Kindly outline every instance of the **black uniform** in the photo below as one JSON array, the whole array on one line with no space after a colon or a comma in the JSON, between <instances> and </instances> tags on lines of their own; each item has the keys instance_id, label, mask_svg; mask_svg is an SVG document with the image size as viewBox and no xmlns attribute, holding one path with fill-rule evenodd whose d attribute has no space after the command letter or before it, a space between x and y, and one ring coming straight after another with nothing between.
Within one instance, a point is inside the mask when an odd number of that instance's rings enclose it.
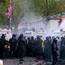
<instances>
[{"instance_id":1,"label":"black uniform","mask_svg":"<svg viewBox=\"0 0 65 65\"><path fill-rule=\"evenodd\" d=\"M1 58L5 57L3 55L4 49L4 45L6 41L5 39L5 35L3 34L0 39L0 58Z\"/></svg>"},{"instance_id":2,"label":"black uniform","mask_svg":"<svg viewBox=\"0 0 65 65\"><path fill-rule=\"evenodd\" d=\"M26 51L27 49L26 54L28 56L30 56L30 49L31 43L30 45L31 41L29 36L27 39Z\"/></svg>"},{"instance_id":3,"label":"black uniform","mask_svg":"<svg viewBox=\"0 0 65 65\"><path fill-rule=\"evenodd\" d=\"M30 41L29 44L30 56L32 56L33 58L34 54L34 45L35 41L33 36L32 36Z\"/></svg>"},{"instance_id":4,"label":"black uniform","mask_svg":"<svg viewBox=\"0 0 65 65\"><path fill-rule=\"evenodd\" d=\"M15 57L17 53L16 52L17 41L16 36L14 33L12 37L9 41L9 42L11 45L11 54L14 58Z\"/></svg>"},{"instance_id":5,"label":"black uniform","mask_svg":"<svg viewBox=\"0 0 65 65\"><path fill-rule=\"evenodd\" d=\"M52 56L53 60L52 65L55 65L58 59L57 58L57 54L58 56L57 52L58 48L57 47L57 41L54 37L52 44L51 45L52 49L51 47L52 52Z\"/></svg>"},{"instance_id":6,"label":"black uniform","mask_svg":"<svg viewBox=\"0 0 65 65\"><path fill-rule=\"evenodd\" d=\"M25 42L23 36L24 35L20 35L20 37L18 39L18 56L19 58L23 58L25 55L25 50L26 46L25 48Z\"/></svg>"},{"instance_id":7,"label":"black uniform","mask_svg":"<svg viewBox=\"0 0 65 65\"><path fill-rule=\"evenodd\" d=\"M45 59L48 60L52 61L51 60L51 54L52 56L51 49L51 39L48 37L47 36L45 41L44 39L44 46L45 44L44 51Z\"/></svg>"},{"instance_id":8,"label":"black uniform","mask_svg":"<svg viewBox=\"0 0 65 65\"><path fill-rule=\"evenodd\" d=\"M11 50L10 44L7 40L4 45L4 58L10 58L10 48Z\"/></svg>"},{"instance_id":9,"label":"black uniform","mask_svg":"<svg viewBox=\"0 0 65 65\"><path fill-rule=\"evenodd\" d=\"M36 58L40 58L43 54L42 42L41 38L38 36L37 37L37 38L35 42L35 55L38 57Z\"/></svg>"},{"instance_id":10,"label":"black uniform","mask_svg":"<svg viewBox=\"0 0 65 65\"><path fill-rule=\"evenodd\" d=\"M60 57L61 59L65 59L65 38L63 37L62 36L61 41L60 52Z\"/></svg>"}]
</instances>

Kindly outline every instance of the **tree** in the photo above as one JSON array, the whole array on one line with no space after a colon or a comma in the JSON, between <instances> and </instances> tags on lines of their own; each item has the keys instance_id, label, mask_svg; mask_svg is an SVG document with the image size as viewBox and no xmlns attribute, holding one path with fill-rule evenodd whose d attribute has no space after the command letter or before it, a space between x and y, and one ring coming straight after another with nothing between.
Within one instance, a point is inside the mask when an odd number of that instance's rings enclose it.
<instances>
[{"instance_id":1,"label":"tree","mask_svg":"<svg viewBox=\"0 0 65 65\"><path fill-rule=\"evenodd\" d=\"M4 22L5 20L5 13L8 2L8 0L1 0L0 3L0 24Z\"/></svg>"},{"instance_id":2,"label":"tree","mask_svg":"<svg viewBox=\"0 0 65 65\"><path fill-rule=\"evenodd\" d=\"M57 14L64 12L65 12L65 0L57 0L59 1L55 0L31 0L31 7L32 7L34 12L42 16L54 15Z\"/></svg>"},{"instance_id":3,"label":"tree","mask_svg":"<svg viewBox=\"0 0 65 65\"><path fill-rule=\"evenodd\" d=\"M9 0L1 0L0 3L1 1L0 8L0 25L2 22L2 24L7 22L5 14L9 3ZM12 0L14 5L14 10L13 15L14 21L17 21L19 17L23 15L22 12L22 11L19 4L22 0Z\"/></svg>"}]
</instances>

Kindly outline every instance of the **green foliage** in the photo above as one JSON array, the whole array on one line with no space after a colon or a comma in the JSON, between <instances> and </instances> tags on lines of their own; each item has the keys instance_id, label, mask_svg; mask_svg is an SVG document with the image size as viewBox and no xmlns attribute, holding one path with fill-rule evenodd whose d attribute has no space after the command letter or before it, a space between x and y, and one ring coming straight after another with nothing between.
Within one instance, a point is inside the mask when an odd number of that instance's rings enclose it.
<instances>
[{"instance_id":1,"label":"green foliage","mask_svg":"<svg viewBox=\"0 0 65 65\"><path fill-rule=\"evenodd\" d=\"M31 6L34 12L42 16L46 16L60 13L65 12L65 0L57 0L59 1L55 0L31 0Z\"/></svg>"},{"instance_id":2,"label":"green foliage","mask_svg":"<svg viewBox=\"0 0 65 65\"><path fill-rule=\"evenodd\" d=\"M5 21L5 14L8 2L8 0L3 0L0 4L0 24L3 24Z\"/></svg>"},{"instance_id":3,"label":"green foliage","mask_svg":"<svg viewBox=\"0 0 65 65\"><path fill-rule=\"evenodd\" d=\"M2 0L0 7L0 25L2 23L3 24L6 20L7 15L6 17L5 15L9 2L9 0ZM14 7L13 14L14 19L15 17L14 21L16 19L17 20L19 16L22 16L22 12L19 4L20 4L21 0L12 0L13 2Z\"/></svg>"},{"instance_id":4,"label":"green foliage","mask_svg":"<svg viewBox=\"0 0 65 65\"><path fill-rule=\"evenodd\" d=\"M14 9L13 16L18 17L21 13L21 9L19 4L20 0L19 1L17 0L13 0L14 5Z\"/></svg>"},{"instance_id":5,"label":"green foliage","mask_svg":"<svg viewBox=\"0 0 65 65\"><path fill-rule=\"evenodd\" d=\"M19 18L24 15L24 10L23 9L25 5L25 4L27 4L29 9L30 9L30 11L32 11L35 12L35 14L43 16L54 15L54 14L62 13L62 12L65 12L65 0L12 0L14 5L14 12L13 12L13 16L15 19L17 21ZM3 22L5 22L6 18L5 14L8 6L9 0L2 0L2 2L0 2L0 24L1 22L3 23ZM27 1L25 2L25 1ZM27 3L26 3L27 2Z\"/></svg>"}]
</instances>

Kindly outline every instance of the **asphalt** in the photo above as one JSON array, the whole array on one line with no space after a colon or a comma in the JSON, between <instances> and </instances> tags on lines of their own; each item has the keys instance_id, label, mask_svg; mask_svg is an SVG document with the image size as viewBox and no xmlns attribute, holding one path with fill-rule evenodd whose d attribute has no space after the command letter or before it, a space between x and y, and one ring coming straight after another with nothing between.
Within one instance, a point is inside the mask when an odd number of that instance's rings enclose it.
<instances>
[{"instance_id":1,"label":"asphalt","mask_svg":"<svg viewBox=\"0 0 65 65\"><path fill-rule=\"evenodd\" d=\"M19 59L4 59L3 61L3 65L45 65L47 64L43 61L45 60L38 60L35 58L30 57L26 57L25 56L24 61L22 61Z\"/></svg>"},{"instance_id":2,"label":"asphalt","mask_svg":"<svg viewBox=\"0 0 65 65\"><path fill-rule=\"evenodd\" d=\"M51 62L46 62L43 60L38 60L35 58L30 57L29 57L22 58L25 60L23 61L19 59L4 59L3 61L3 65L51 65L53 63ZM61 62L61 60L59 63L58 61L56 65L65 65L65 61Z\"/></svg>"}]
</instances>

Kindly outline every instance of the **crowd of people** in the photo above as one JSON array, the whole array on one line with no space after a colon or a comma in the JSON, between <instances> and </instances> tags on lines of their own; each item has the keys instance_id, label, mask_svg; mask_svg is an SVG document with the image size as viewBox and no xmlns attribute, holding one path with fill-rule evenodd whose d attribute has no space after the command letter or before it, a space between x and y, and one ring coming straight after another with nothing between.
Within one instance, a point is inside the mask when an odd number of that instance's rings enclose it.
<instances>
[{"instance_id":1,"label":"crowd of people","mask_svg":"<svg viewBox=\"0 0 65 65\"><path fill-rule=\"evenodd\" d=\"M38 37L34 39L34 37L30 37L26 38L25 35L24 37L22 33L19 37L16 37L15 33L14 35L13 33L12 38L8 39L10 40L8 42L5 38L5 35L3 34L0 39L0 58L23 58L25 56L40 57L42 56L42 58L44 54L43 53L42 42L43 42L41 38L38 36L36 36Z\"/></svg>"},{"instance_id":2,"label":"crowd of people","mask_svg":"<svg viewBox=\"0 0 65 65\"><path fill-rule=\"evenodd\" d=\"M44 51L44 55L46 59L50 59L52 61L52 65L55 65L57 61L60 61L58 60L63 59L64 61L65 57L65 36L60 37L56 37L52 36L54 37L49 36L48 38L47 36L45 41L44 39L44 44L45 46Z\"/></svg>"},{"instance_id":3,"label":"crowd of people","mask_svg":"<svg viewBox=\"0 0 65 65\"><path fill-rule=\"evenodd\" d=\"M8 39L10 40L8 42L5 38L5 35L3 34L0 38L0 58L22 58L26 56L36 57L37 58L41 58L45 60L48 59L53 59L52 65L55 65L59 58L65 59L65 55L64 57L65 53L65 37L60 37L62 38L56 37L57 38L49 36L45 38L47 39L43 40L42 40L40 36L35 37L37 38L32 37L34 36L26 38L22 33L19 37L16 37L15 33L14 35L13 33L12 38Z\"/></svg>"}]
</instances>

